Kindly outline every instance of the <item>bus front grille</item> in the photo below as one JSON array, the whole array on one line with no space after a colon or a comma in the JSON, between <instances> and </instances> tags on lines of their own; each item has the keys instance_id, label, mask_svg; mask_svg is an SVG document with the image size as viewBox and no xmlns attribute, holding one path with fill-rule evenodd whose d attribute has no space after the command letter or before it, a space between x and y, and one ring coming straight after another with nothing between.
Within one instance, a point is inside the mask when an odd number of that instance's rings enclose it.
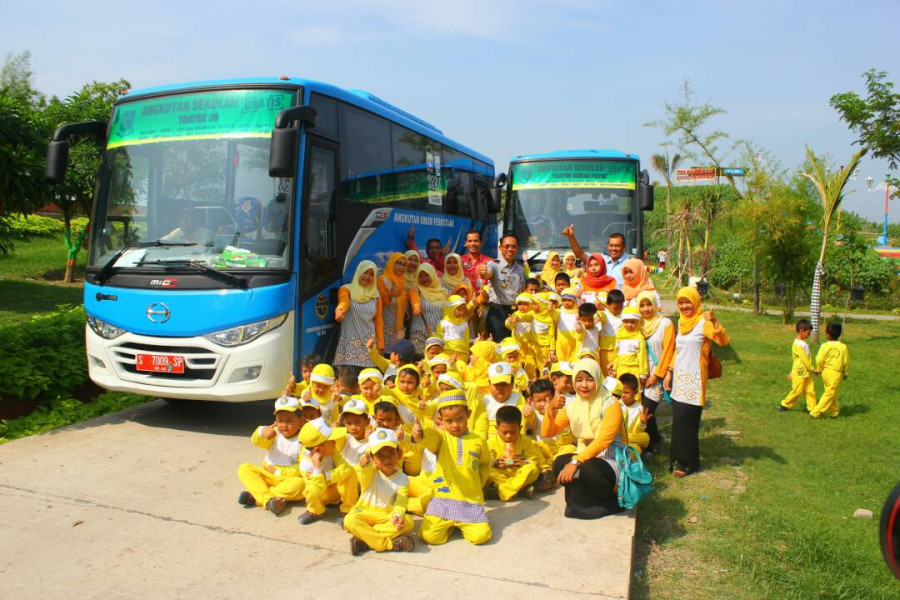
<instances>
[{"instance_id":1,"label":"bus front grille","mask_svg":"<svg viewBox=\"0 0 900 600\"><path fill-rule=\"evenodd\" d=\"M222 356L206 348L195 346L180 346L171 342L163 344L154 344L134 342L127 342L114 346L111 350L119 366L122 370L135 376L146 382L159 381L181 382L198 381L209 381L214 379L221 363ZM184 358L184 373L153 372L137 370L137 354L150 354L179 356Z\"/></svg>"}]
</instances>

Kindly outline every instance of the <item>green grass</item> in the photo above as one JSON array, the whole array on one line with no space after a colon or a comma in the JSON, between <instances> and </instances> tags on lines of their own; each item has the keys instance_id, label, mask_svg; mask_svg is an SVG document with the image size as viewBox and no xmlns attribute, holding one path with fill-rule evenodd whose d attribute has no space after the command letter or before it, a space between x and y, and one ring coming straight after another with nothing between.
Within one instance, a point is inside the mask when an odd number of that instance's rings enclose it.
<instances>
[{"instance_id":1,"label":"green grass","mask_svg":"<svg viewBox=\"0 0 900 600\"><path fill-rule=\"evenodd\" d=\"M899 386L884 363L896 354L900 323L847 320L844 337L851 351L851 375L841 388L841 417L834 420L812 420L801 410L779 414L775 408L789 389L790 347L794 328L782 324L779 316L755 318L743 313L722 311L719 316L731 335L732 345L718 354L723 359L724 377L709 384L709 405L704 412L701 439L702 473L677 481L666 472L664 456L652 462L658 491L639 507L633 598L899 598L900 586L882 562L878 537L878 521L883 501L900 476L900 446L897 433L900 420ZM864 520L851 517L856 508L872 509L876 519ZM662 408L663 435L668 435L669 408Z\"/></svg>"},{"instance_id":2,"label":"green grass","mask_svg":"<svg viewBox=\"0 0 900 600\"><path fill-rule=\"evenodd\" d=\"M83 297L82 283L66 284L61 283L66 263L66 250L61 236L49 238L35 238L31 240L17 240L13 251L6 255L0 254L0 326L26 320L36 313L50 311L63 304L81 304ZM84 268L81 263L76 269L76 278L83 279ZM83 261L87 253L81 252L78 258Z\"/></svg>"}]
</instances>

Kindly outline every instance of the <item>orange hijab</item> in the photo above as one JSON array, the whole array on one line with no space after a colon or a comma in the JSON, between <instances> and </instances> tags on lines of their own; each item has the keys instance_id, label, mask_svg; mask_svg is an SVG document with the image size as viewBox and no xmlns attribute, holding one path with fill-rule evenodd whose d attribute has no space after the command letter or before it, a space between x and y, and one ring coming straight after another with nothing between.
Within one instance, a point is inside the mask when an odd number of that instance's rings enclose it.
<instances>
[{"instance_id":1,"label":"orange hijab","mask_svg":"<svg viewBox=\"0 0 900 600\"><path fill-rule=\"evenodd\" d=\"M633 258L625 261L623 265L623 270L628 269L637 276L637 282L633 286L628 284L623 277L623 284L621 288L627 302L637 297L640 292L645 291L654 291L655 287L648 277L649 268L645 265L641 259Z\"/></svg>"},{"instance_id":2,"label":"orange hijab","mask_svg":"<svg viewBox=\"0 0 900 600\"><path fill-rule=\"evenodd\" d=\"M404 267L404 273L398 276L394 272L394 266L397 261L406 257L401 253L392 253L387 261L382 278L385 282L389 282L397 289L404 290L406 286L406 272Z\"/></svg>"}]
</instances>

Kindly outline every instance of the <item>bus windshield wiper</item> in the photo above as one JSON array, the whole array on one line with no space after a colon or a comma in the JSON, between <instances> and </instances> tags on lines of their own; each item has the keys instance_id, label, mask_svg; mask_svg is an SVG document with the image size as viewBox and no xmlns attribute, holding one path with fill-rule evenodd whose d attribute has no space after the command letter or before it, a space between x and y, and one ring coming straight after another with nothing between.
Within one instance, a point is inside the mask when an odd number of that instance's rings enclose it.
<instances>
[{"instance_id":1,"label":"bus windshield wiper","mask_svg":"<svg viewBox=\"0 0 900 600\"><path fill-rule=\"evenodd\" d=\"M233 285L242 289L247 289L248 283L246 279L227 272L217 270L202 263L193 261L186 259L172 259L170 260L160 260L144 262L141 264L150 265L160 265L164 267L175 267L184 266L194 268L201 271L211 278L219 280Z\"/></svg>"},{"instance_id":2,"label":"bus windshield wiper","mask_svg":"<svg viewBox=\"0 0 900 600\"><path fill-rule=\"evenodd\" d=\"M150 242L144 242L131 244L127 244L121 249L109 260L104 265L95 277L95 281L100 285L104 285L113 272L114 266L119 259L129 250L137 248L173 246L193 246L198 244L195 242L168 242L160 240Z\"/></svg>"}]
</instances>

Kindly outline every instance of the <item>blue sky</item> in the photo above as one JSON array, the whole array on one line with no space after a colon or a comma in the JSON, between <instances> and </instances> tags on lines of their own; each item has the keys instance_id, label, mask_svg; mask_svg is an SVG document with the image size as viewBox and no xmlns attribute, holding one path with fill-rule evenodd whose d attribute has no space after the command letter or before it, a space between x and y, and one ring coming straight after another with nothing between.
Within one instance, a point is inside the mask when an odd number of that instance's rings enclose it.
<instances>
[{"instance_id":1,"label":"blue sky","mask_svg":"<svg viewBox=\"0 0 900 600\"><path fill-rule=\"evenodd\" d=\"M357 0L199 3L163 1L139 3L41 1L7 2L0 6L0 54L30 50L36 86L47 94L67 95L87 81L126 78L137 88L180 81L289 74L367 90L439 126L449 136L493 157L500 172L515 154L570 148L615 148L646 157L660 149L661 133L642 124L662 116L662 101L678 101L683 80L689 78L697 96L728 111L710 124L770 150L785 168L795 168L803 159L805 142L841 163L853 152L853 136L827 103L831 94L852 89L863 91L861 74L869 68L885 69L900 86L900 58L893 26L900 18L900 3L895 0L844 2L747 2L709 1L681 2L456 0L439 4L408 0ZM863 181L868 175L880 182L888 171L884 162L865 159L847 206L877 221L883 217L884 192L867 193ZM900 221L900 205L891 206L891 221Z\"/></svg>"}]
</instances>

